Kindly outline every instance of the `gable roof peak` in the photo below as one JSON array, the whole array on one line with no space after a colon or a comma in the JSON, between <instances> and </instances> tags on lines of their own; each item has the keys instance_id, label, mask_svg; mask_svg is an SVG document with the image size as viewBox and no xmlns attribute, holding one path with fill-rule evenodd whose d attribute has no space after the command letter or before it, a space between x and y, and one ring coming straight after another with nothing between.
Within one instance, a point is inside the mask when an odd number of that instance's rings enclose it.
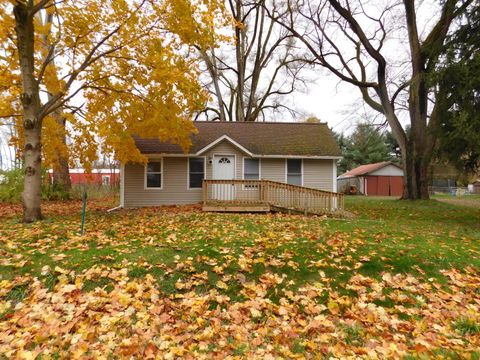
<instances>
[{"instance_id":1,"label":"gable roof peak","mask_svg":"<svg viewBox=\"0 0 480 360\"><path fill-rule=\"evenodd\" d=\"M380 162L376 163L368 164L361 165L355 168L350 170L339 176L339 178L352 177L358 176L365 175L390 165L400 168L400 166L390 161L383 161L385 162Z\"/></svg>"}]
</instances>

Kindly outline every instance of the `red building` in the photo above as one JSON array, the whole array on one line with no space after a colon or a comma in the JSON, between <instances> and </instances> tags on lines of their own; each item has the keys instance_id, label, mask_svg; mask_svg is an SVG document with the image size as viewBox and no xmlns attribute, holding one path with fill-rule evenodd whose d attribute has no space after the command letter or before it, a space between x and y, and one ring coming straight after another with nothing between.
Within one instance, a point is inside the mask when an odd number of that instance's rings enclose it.
<instances>
[{"instance_id":1,"label":"red building","mask_svg":"<svg viewBox=\"0 0 480 360\"><path fill-rule=\"evenodd\" d=\"M114 186L119 185L120 179L120 173L118 169L93 169L91 173L86 173L84 169L70 169L69 172L72 185L80 185L87 184L94 185ZM50 169L48 172L51 179L53 180L53 170Z\"/></svg>"},{"instance_id":2,"label":"red building","mask_svg":"<svg viewBox=\"0 0 480 360\"><path fill-rule=\"evenodd\" d=\"M363 165L353 169L343 174L337 178L337 186L340 192L348 193L351 187L355 187L358 193L370 196L401 196L403 192L404 178L403 169L398 165L391 162L383 162L371 164Z\"/></svg>"}]
</instances>

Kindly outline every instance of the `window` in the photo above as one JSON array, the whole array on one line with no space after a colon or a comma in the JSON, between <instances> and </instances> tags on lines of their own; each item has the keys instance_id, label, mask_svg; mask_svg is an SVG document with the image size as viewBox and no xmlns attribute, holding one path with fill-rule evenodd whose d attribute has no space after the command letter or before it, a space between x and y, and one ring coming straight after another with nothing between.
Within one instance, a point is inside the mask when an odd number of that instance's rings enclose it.
<instances>
[{"instance_id":1,"label":"window","mask_svg":"<svg viewBox=\"0 0 480 360\"><path fill-rule=\"evenodd\" d=\"M244 157L243 172L243 179L246 180L259 180L260 176L259 159L245 158ZM259 187L256 185L245 185L244 188L247 189L256 189Z\"/></svg>"},{"instance_id":2,"label":"window","mask_svg":"<svg viewBox=\"0 0 480 360\"><path fill-rule=\"evenodd\" d=\"M204 178L205 166L205 159L203 158L189 158L189 188L201 188L202 186L202 182Z\"/></svg>"},{"instance_id":3,"label":"window","mask_svg":"<svg viewBox=\"0 0 480 360\"><path fill-rule=\"evenodd\" d=\"M287 183L289 184L302 186L302 160L300 159L287 159Z\"/></svg>"},{"instance_id":4,"label":"window","mask_svg":"<svg viewBox=\"0 0 480 360\"><path fill-rule=\"evenodd\" d=\"M110 185L110 175L102 175L102 185L106 186Z\"/></svg>"},{"instance_id":5,"label":"window","mask_svg":"<svg viewBox=\"0 0 480 360\"><path fill-rule=\"evenodd\" d=\"M218 163L220 164L227 163L229 163L227 164L231 163L230 159L226 158L227 157L222 157L219 161Z\"/></svg>"},{"instance_id":6,"label":"window","mask_svg":"<svg viewBox=\"0 0 480 360\"><path fill-rule=\"evenodd\" d=\"M146 188L155 188L160 189L162 186L162 162L160 161L151 161L147 163L146 172Z\"/></svg>"},{"instance_id":7,"label":"window","mask_svg":"<svg viewBox=\"0 0 480 360\"><path fill-rule=\"evenodd\" d=\"M246 180L259 180L260 178L259 165L259 159L245 158L244 159L244 171L243 178Z\"/></svg>"}]
</instances>

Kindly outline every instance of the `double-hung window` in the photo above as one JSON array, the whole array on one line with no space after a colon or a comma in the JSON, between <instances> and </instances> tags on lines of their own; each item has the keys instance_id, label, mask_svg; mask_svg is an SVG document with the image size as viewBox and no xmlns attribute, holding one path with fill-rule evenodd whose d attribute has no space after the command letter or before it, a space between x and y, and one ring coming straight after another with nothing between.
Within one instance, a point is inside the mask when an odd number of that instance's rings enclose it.
<instances>
[{"instance_id":1,"label":"double-hung window","mask_svg":"<svg viewBox=\"0 0 480 360\"><path fill-rule=\"evenodd\" d=\"M259 180L260 178L260 160L258 159L248 158L244 158L243 175L243 179L246 180ZM246 185L245 188L248 189L254 189L258 187L255 185Z\"/></svg>"},{"instance_id":2,"label":"double-hung window","mask_svg":"<svg viewBox=\"0 0 480 360\"><path fill-rule=\"evenodd\" d=\"M149 161L146 168L146 188L159 189L163 188L162 187L162 162L161 160L158 160L154 161Z\"/></svg>"},{"instance_id":3,"label":"double-hung window","mask_svg":"<svg viewBox=\"0 0 480 360\"><path fill-rule=\"evenodd\" d=\"M302 160L300 159L287 159L287 183L289 184L302 186Z\"/></svg>"},{"instance_id":4,"label":"double-hung window","mask_svg":"<svg viewBox=\"0 0 480 360\"><path fill-rule=\"evenodd\" d=\"M244 171L243 178L246 180L259 180L260 178L260 174L259 159L248 158L244 158Z\"/></svg>"},{"instance_id":5,"label":"double-hung window","mask_svg":"<svg viewBox=\"0 0 480 360\"><path fill-rule=\"evenodd\" d=\"M102 185L107 186L111 185L110 184L110 175L102 175Z\"/></svg>"},{"instance_id":6,"label":"double-hung window","mask_svg":"<svg viewBox=\"0 0 480 360\"><path fill-rule=\"evenodd\" d=\"M190 159L189 157L189 188L193 189L196 188L201 188L202 186L202 181L204 180L205 174L205 159L203 158L195 158L191 157Z\"/></svg>"}]
</instances>

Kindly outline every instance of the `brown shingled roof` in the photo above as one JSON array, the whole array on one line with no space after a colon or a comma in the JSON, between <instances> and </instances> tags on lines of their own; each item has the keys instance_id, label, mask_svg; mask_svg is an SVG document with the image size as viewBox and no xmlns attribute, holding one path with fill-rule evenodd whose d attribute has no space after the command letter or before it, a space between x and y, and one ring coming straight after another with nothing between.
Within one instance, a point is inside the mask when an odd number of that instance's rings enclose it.
<instances>
[{"instance_id":1,"label":"brown shingled roof","mask_svg":"<svg viewBox=\"0 0 480 360\"><path fill-rule=\"evenodd\" d=\"M245 148L254 155L280 155L303 156L341 156L340 150L331 131L325 123L302 123L246 122L194 122L198 130L198 134L192 136L192 146L189 153L194 154L205 147L223 136L227 136L234 141ZM156 139L144 139L136 138L136 145L143 154L179 154L183 153L178 145L162 142Z\"/></svg>"},{"instance_id":2,"label":"brown shingled roof","mask_svg":"<svg viewBox=\"0 0 480 360\"><path fill-rule=\"evenodd\" d=\"M400 168L397 164L390 162L380 162L378 163L377 163L362 165L349 171L339 176L341 178L352 177L364 175L368 174L389 165L393 165L398 167Z\"/></svg>"}]
</instances>

